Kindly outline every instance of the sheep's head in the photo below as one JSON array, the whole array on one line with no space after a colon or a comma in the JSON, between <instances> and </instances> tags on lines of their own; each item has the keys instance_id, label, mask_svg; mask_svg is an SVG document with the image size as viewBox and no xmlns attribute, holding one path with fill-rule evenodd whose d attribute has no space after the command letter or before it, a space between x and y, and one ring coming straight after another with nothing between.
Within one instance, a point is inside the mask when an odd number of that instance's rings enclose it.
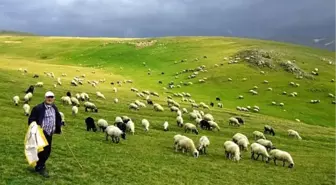
<instances>
[{"instance_id":1,"label":"sheep's head","mask_svg":"<svg viewBox=\"0 0 336 185\"><path fill-rule=\"evenodd\" d=\"M198 158L199 156L199 151L195 150L193 153L194 158Z\"/></svg>"},{"instance_id":2,"label":"sheep's head","mask_svg":"<svg viewBox=\"0 0 336 185\"><path fill-rule=\"evenodd\" d=\"M126 133L122 133L121 135L122 139L124 139L125 141L126 137Z\"/></svg>"},{"instance_id":3,"label":"sheep's head","mask_svg":"<svg viewBox=\"0 0 336 185\"><path fill-rule=\"evenodd\" d=\"M293 168L294 166L294 164L292 163L287 167L289 168Z\"/></svg>"},{"instance_id":4,"label":"sheep's head","mask_svg":"<svg viewBox=\"0 0 336 185\"><path fill-rule=\"evenodd\" d=\"M98 110L96 107L94 110L97 114Z\"/></svg>"},{"instance_id":5,"label":"sheep's head","mask_svg":"<svg viewBox=\"0 0 336 185\"><path fill-rule=\"evenodd\" d=\"M195 129L194 132L197 136L198 134L199 133L197 129Z\"/></svg>"}]
</instances>

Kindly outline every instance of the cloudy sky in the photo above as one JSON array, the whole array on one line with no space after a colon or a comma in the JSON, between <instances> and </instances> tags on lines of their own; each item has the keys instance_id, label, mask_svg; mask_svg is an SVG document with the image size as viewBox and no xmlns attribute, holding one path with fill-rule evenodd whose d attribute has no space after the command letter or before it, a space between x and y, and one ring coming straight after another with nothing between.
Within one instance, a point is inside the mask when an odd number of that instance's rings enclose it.
<instances>
[{"instance_id":1,"label":"cloudy sky","mask_svg":"<svg viewBox=\"0 0 336 185\"><path fill-rule=\"evenodd\" d=\"M145 37L191 35L203 35L238 36L286 40L297 37L302 37L302 39L325 38L329 41L335 38L335 0L0 0L0 29L30 32L42 35L81 36L103 36L126 37Z\"/></svg>"}]
</instances>

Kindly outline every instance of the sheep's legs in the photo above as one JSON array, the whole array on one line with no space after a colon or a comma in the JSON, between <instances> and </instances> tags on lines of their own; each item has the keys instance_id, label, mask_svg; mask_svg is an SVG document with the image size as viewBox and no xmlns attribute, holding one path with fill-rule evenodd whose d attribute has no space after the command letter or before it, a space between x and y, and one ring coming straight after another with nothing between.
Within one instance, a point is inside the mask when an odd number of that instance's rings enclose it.
<instances>
[{"instance_id":1,"label":"sheep's legs","mask_svg":"<svg viewBox=\"0 0 336 185\"><path fill-rule=\"evenodd\" d=\"M283 168L285 165L285 161L283 161Z\"/></svg>"},{"instance_id":2,"label":"sheep's legs","mask_svg":"<svg viewBox=\"0 0 336 185\"><path fill-rule=\"evenodd\" d=\"M254 155L253 151L252 153L251 151L251 159L255 160Z\"/></svg>"},{"instance_id":3,"label":"sheep's legs","mask_svg":"<svg viewBox=\"0 0 336 185\"><path fill-rule=\"evenodd\" d=\"M260 154L258 154L256 160L258 160L258 157L259 159Z\"/></svg>"},{"instance_id":4,"label":"sheep's legs","mask_svg":"<svg viewBox=\"0 0 336 185\"><path fill-rule=\"evenodd\" d=\"M204 154L206 154L206 147L204 147L204 148L203 151L204 149Z\"/></svg>"},{"instance_id":5,"label":"sheep's legs","mask_svg":"<svg viewBox=\"0 0 336 185\"><path fill-rule=\"evenodd\" d=\"M106 141L108 141L108 134L106 132Z\"/></svg>"},{"instance_id":6,"label":"sheep's legs","mask_svg":"<svg viewBox=\"0 0 336 185\"><path fill-rule=\"evenodd\" d=\"M274 164L277 165L276 163L276 159L274 157Z\"/></svg>"}]
</instances>

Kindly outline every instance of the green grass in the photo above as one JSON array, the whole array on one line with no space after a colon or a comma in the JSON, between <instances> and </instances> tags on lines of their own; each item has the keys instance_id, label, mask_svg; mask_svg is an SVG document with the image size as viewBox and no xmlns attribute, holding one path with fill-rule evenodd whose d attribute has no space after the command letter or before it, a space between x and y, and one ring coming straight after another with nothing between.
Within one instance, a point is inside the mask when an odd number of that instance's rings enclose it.
<instances>
[{"instance_id":1,"label":"green grass","mask_svg":"<svg viewBox=\"0 0 336 185\"><path fill-rule=\"evenodd\" d=\"M335 184L335 106L331 104L332 98L328 97L328 93L335 93L335 84L329 81L335 77L335 66L321 60L322 57L335 61L334 52L275 42L234 38L202 37L160 38L153 46L138 48L132 43L138 40L104 39L86 39L43 37L0 36L0 115L3 119L0 125L1 143L0 141L1 173L0 184L172 184ZM23 115L22 104L16 107L10 102L14 95L24 96L24 91L30 84L34 84L38 81L44 81L45 87L37 88L30 106L43 102L43 93L50 89L54 91L57 97L56 103L61 111L65 113L67 125L63 129L63 134L54 136L52 155L47 164L52 177L46 180L30 172L24 157L23 148L23 141L27 126L27 118ZM195 159L189 154L175 153L172 147L174 134L183 133L175 124L175 114L169 111L164 100L173 92L189 92L196 101L210 103L216 96L220 96L224 105L224 109L214 108L203 111L212 113L221 128L221 132L201 131L199 136L186 134L197 143L200 136L207 135L211 142L208 155ZM224 159L223 143L238 132L246 134L252 143L252 132L256 130L262 131L264 124L272 125L276 130L276 137L267 136L277 147L289 152L295 161L294 170L283 167L250 160L250 152L243 153L243 159L238 163ZM296 59L298 66L309 72L318 66L320 74L315 80L297 79L292 74L279 70L258 69L243 63L228 65L222 58L226 56L233 56L237 51L248 48L257 48L276 51L281 54L282 60ZM84 121L85 117L92 116L97 120L102 117L112 123L115 116L127 115L132 118L136 126L136 135L130 135L118 145L107 142L103 133L86 132ZM75 117L71 116L71 106L62 106L59 100L70 88L73 93L87 91L99 109L99 114L86 113L81 105L79 114ZM164 106L167 111L160 113L154 112L150 106L137 112L128 110L127 105L138 98L130 91L131 87L159 92L160 98L150 97ZM77 87L69 87L71 79L84 73L87 80L97 80L106 78L106 83L98 85L96 89L87 84ZM191 80L187 79L188 73L182 75L176 80L173 74L184 69L197 67L205 64L208 71ZM247 124L239 128L228 127L227 120L231 115L243 115ZM166 91L162 88L170 81L181 82L193 81L194 85ZM63 86L53 87L55 80L42 75L44 71L53 71L57 77L66 72L68 77L62 78ZM258 105L262 110L258 113L244 113L235 111L235 106ZM125 79L131 79L135 82L118 87L118 93L113 93L110 82ZM297 130L304 139L300 141L287 138L287 129ZM140 123L145 117L151 124L149 133L144 133ZM95 91L101 91L107 98L106 102L96 99ZM299 96L294 98L281 95L283 91L298 92ZM167 120L170 124L170 132L162 132L162 123ZM259 87L257 96L252 96L247 91L256 85ZM69 150L67 142L83 167L81 169ZM286 103L283 108L269 105L273 101ZM28 68L28 74L24 75L17 71L18 68ZM310 99L321 99L321 104L309 104ZM200 77L208 77L205 84L196 83ZM287 84L291 81L300 83L300 87L291 87ZM181 103L182 107L192 110L188 103ZM112 101L116 96L121 102L116 105ZM31 78L34 73L40 74L40 79ZM173 63L188 58L187 62L175 64ZM192 122L188 115L184 115L185 121ZM217 68L213 66L222 62L226 64ZM238 100L237 95L244 95L244 100ZM267 91L267 87L273 87L273 92ZM147 76L148 67L153 72ZM300 119L302 123L294 122L296 118ZM264 70L267 74L261 75L260 70ZM261 83L268 79L269 85ZM160 79L165 85L157 84ZM193 61L197 56L200 61ZM234 81L228 82L229 76ZM203 59L203 55L207 55L207 59ZM97 74L91 74L92 69ZM147 66L142 66L145 61ZM249 79L243 82L243 78Z\"/></svg>"}]
</instances>

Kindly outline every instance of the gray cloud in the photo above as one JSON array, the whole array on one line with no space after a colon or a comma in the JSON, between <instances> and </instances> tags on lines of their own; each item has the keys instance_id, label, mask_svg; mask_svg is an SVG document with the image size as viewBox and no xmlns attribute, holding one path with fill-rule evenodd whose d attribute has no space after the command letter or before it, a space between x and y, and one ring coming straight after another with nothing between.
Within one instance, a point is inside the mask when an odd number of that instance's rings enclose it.
<instances>
[{"instance_id":1,"label":"gray cloud","mask_svg":"<svg viewBox=\"0 0 336 185\"><path fill-rule=\"evenodd\" d=\"M141 37L187 35L227 35L264 38L273 38L277 39L277 35L285 36L289 34L296 34L308 32L309 37L324 37L334 39L335 25L335 0L218 0L205 1L201 0L87 0L49 0L45 1L37 0L0 0L0 29L24 31L44 35L91 36ZM313 33L301 29L313 29Z\"/></svg>"}]
</instances>

